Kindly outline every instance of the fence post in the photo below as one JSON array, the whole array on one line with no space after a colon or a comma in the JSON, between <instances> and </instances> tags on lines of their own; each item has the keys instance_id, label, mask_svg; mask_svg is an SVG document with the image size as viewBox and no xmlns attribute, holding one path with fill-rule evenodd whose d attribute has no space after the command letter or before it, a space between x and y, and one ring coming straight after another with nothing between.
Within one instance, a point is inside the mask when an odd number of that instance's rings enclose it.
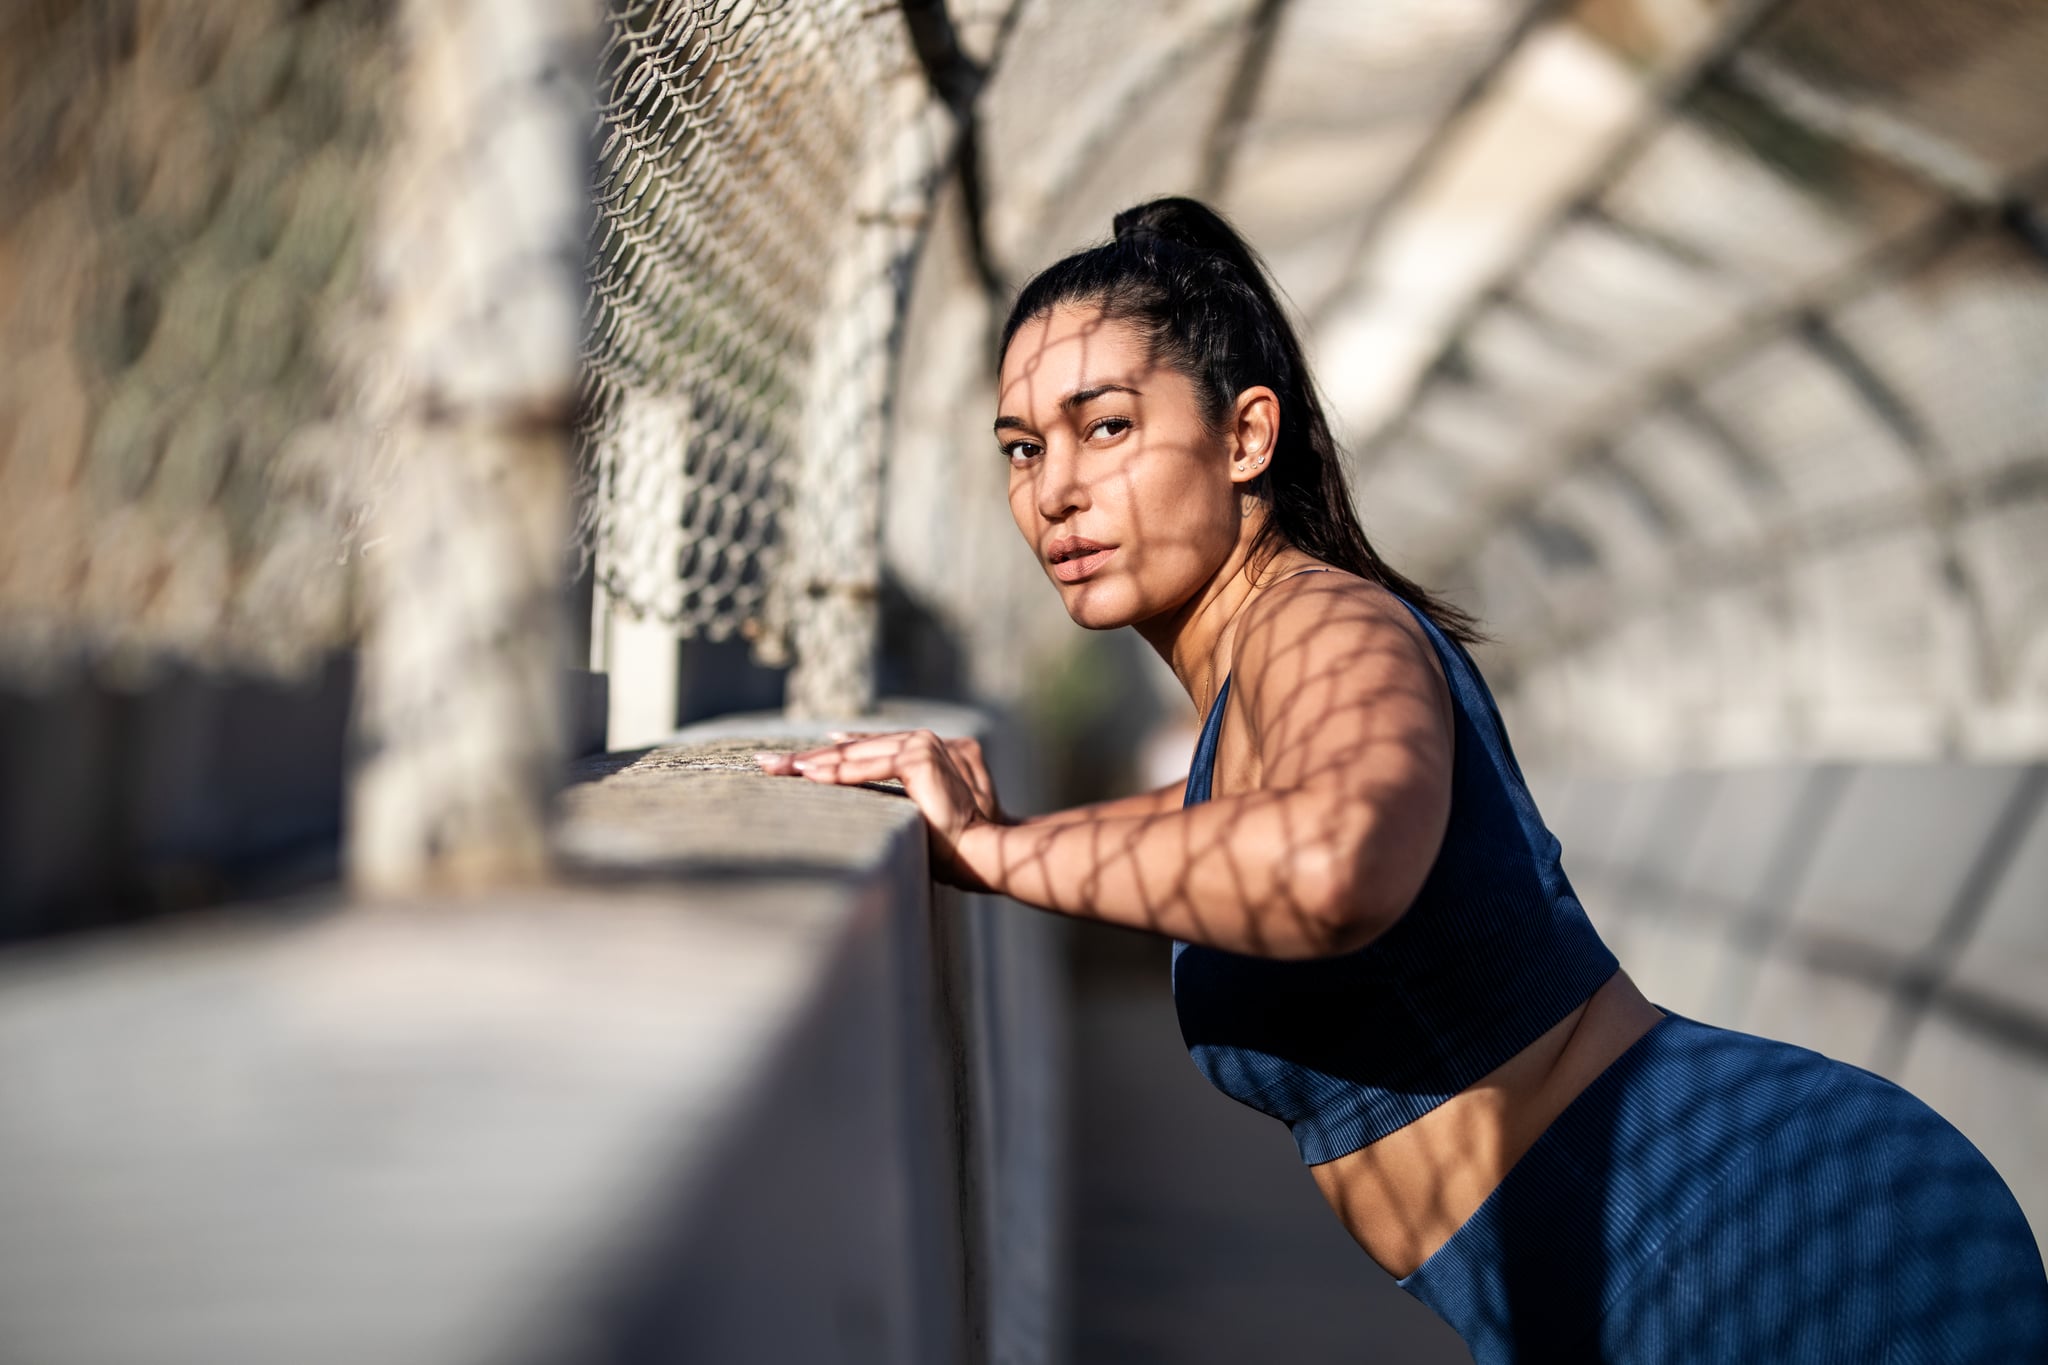
<instances>
[{"instance_id":1,"label":"fence post","mask_svg":"<svg viewBox=\"0 0 2048 1365\"><path fill-rule=\"evenodd\" d=\"M609 534L596 536L591 666L609 674L607 749L638 747L664 739L677 728L679 706L681 621L688 605L678 569L685 551L687 505L691 488L689 449L692 433L692 406L688 398L622 388L602 439L597 497L605 512Z\"/></svg>"},{"instance_id":2,"label":"fence post","mask_svg":"<svg viewBox=\"0 0 2048 1365\"><path fill-rule=\"evenodd\" d=\"M368 254L376 317L368 326L370 408L379 431L374 524L364 550L362 671L346 862L354 888L375 894L533 878L546 868L546 813L562 757L562 581L585 248L591 59L599 10L594 0L406 0L399 13L402 70L394 113L398 130Z\"/></svg>"},{"instance_id":3,"label":"fence post","mask_svg":"<svg viewBox=\"0 0 2048 1365\"><path fill-rule=\"evenodd\" d=\"M875 707L882 565L882 502L890 394L911 264L922 243L941 160L943 116L915 67L883 79L876 103L874 128L852 206L853 219L833 268L814 348L782 573L793 662L785 702L792 717L857 717ZM892 10L874 21L901 22Z\"/></svg>"}]
</instances>

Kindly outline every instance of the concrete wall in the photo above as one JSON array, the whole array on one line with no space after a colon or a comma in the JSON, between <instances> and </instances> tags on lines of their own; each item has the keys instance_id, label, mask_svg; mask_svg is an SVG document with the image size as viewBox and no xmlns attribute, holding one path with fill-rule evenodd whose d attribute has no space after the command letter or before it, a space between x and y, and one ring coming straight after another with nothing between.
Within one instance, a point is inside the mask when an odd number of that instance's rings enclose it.
<instances>
[{"instance_id":1,"label":"concrete wall","mask_svg":"<svg viewBox=\"0 0 2048 1365\"><path fill-rule=\"evenodd\" d=\"M751 751L799 741L775 720L684 733L671 745L592 761L563 799L561 884L471 901L351 907L313 899L17 946L0 954L0 1359L47 1363L276 1362L1047 1361L1057 1343L1061 1007L1049 917L931 887L915 808L895 793L770 780L751 772ZM904 722L972 730L971 712L905 714Z\"/></svg>"},{"instance_id":2,"label":"concrete wall","mask_svg":"<svg viewBox=\"0 0 2048 1365\"><path fill-rule=\"evenodd\" d=\"M167 667L126 687L71 675L42 690L0 685L0 943L255 894L333 876L342 813L346 734L356 675L352 658L338 654L322 668L295 682Z\"/></svg>"},{"instance_id":3,"label":"concrete wall","mask_svg":"<svg viewBox=\"0 0 2048 1365\"><path fill-rule=\"evenodd\" d=\"M1564 865L1601 932L1651 999L1684 1015L1800 1044L1892 1077L1935 1107L1978 1145L2010 1184L2042 1241L2048 1245L2048 899L2048 764L1920 762L1795 765L1627 777L1536 777L1538 801L1564 846Z\"/></svg>"}]
</instances>

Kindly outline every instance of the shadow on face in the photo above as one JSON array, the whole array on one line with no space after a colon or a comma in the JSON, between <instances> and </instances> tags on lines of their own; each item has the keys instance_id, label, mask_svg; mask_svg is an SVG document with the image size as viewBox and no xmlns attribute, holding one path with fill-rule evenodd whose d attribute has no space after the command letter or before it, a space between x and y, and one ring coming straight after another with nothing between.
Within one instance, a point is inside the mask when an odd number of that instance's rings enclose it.
<instances>
[{"instance_id":1,"label":"shadow on face","mask_svg":"<svg viewBox=\"0 0 2048 1365\"><path fill-rule=\"evenodd\" d=\"M1068 305L1028 321L1014 335L1000 370L995 436L1010 467L1009 497L1013 517L1075 622L1090 629L1112 629L1170 613L1196 595L1221 570L1238 544L1242 519L1224 437L1209 428L1194 382L1177 370L1157 363L1142 332L1094 307Z\"/></svg>"}]
</instances>

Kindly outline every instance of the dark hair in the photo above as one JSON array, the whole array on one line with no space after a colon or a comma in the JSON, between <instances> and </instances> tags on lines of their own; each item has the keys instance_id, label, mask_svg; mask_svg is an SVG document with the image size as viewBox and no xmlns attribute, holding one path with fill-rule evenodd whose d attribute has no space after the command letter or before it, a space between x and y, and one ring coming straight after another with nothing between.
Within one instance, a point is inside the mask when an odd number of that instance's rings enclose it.
<instances>
[{"instance_id":1,"label":"dark hair","mask_svg":"<svg viewBox=\"0 0 2048 1365\"><path fill-rule=\"evenodd\" d=\"M1153 359L1185 374L1198 388L1206 424L1217 430L1239 394L1252 386L1269 386L1279 398L1279 436L1270 471L1261 476L1272 509L1252 549L1248 568L1255 571L1286 545L1387 588L1427 614L1446 633L1468 645L1482 638L1476 619L1399 574L1373 550L1358 519L1342 459L1297 337L1258 256L1217 212L1193 199L1168 196L1117 213L1112 241L1069 256L1040 272L1021 290L1000 337L1000 356L1024 323L1068 304L1096 304L1104 317L1134 325L1146 337Z\"/></svg>"}]
</instances>

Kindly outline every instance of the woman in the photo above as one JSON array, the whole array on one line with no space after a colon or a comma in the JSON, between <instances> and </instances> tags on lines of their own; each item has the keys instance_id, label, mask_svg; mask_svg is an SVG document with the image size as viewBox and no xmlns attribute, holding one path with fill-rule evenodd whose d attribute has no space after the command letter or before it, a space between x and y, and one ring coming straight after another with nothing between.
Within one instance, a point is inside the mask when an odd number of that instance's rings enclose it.
<instances>
[{"instance_id":1,"label":"woman","mask_svg":"<svg viewBox=\"0 0 2048 1365\"><path fill-rule=\"evenodd\" d=\"M1193 1060L1222 1091L1288 1123L1320 1190L1365 1252L1456 1327L1480 1361L2048 1360L2048 1285L2028 1226L1997 1175L1959 1134L1899 1088L1814 1053L1669 1016L1644 999L1588 924L1518 771L1491 697L1463 646L1475 637L1468 618L1388 568L1366 542L1301 348L1256 257L1218 216L1191 200L1165 198L1118 215L1114 241L1054 264L1022 291L1004 331L996 422L1016 523L1075 621L1090 630L1132 626L1165 658L1207 719L1184 792L1171 789L1021 821L1003 817L976 746L916 733L855 738L763 766L825 783L900 778L926 818L941 875L1045 908L1172 936L1174 996Z\"/></svg>"}]
</instances>

